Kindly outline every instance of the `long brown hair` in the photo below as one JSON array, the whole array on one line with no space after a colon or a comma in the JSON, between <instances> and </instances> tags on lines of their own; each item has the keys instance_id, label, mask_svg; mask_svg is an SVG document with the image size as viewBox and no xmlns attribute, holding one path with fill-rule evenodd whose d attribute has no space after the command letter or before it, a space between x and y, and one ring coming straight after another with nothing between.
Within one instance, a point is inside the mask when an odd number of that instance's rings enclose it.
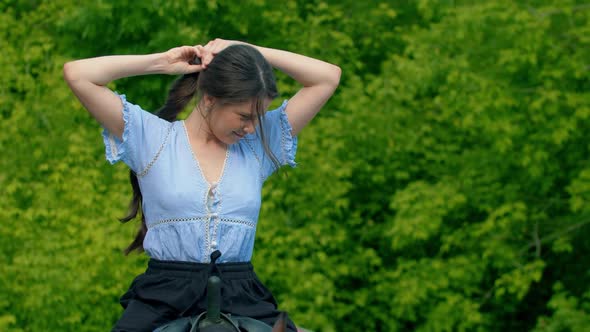
<instances>
[{"instance_id":1,"label":"long brown hair","mask_svg":"<svg viewBox=\"0 0 590 332\"><path fill-rule=\"evenodd\" d=\"M259 131L265 152L278 170L279 164L278 159L270 150L264 133L262 124L264 112L263 103L265 98L275 99L278 95L275 78L271 66L257 49L251 46L239 44L230 46L215 56L204 72L200 73L185 74L174 81L170 89L165 104L155 113L161 118L171 122L176 121L178 115L196 95L201 96L205 94L214 97L222 104L232 104L253 100L253 112L258 119ZM147 228L142 209L142 195L136 174L130 169L129 177L133 192L127 215L119 220L124 223L136 218L139 212L141 216L141 224L135 238L124 251L127 256L132 250L143 251L143 242L147 232ZM197 58L193 62L198 65L201 60Z\"/></svg>"}]
</instances>

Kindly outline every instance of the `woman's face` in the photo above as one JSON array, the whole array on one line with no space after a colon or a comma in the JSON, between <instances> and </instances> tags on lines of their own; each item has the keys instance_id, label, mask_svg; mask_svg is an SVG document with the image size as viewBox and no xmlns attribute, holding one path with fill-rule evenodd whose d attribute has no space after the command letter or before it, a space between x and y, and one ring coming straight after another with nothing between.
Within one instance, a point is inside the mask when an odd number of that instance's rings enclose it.
<instances>
[{"instance_id":1,"label":"woman's face","mask_svg":"<svg viewBox=\"0 0 590 332\"><path fill-rule=\"evenodd\" d=\"M215 105L211 110L209 125L212 133L222 142L226 144L232 144L237 142L246 135L254 133L258 123L258 119L252 105L254 104L250 101L237 104L229 104ZM263 105L265 111L270 103L270 99L266 99Z\"/></svg>"}]
</instances>

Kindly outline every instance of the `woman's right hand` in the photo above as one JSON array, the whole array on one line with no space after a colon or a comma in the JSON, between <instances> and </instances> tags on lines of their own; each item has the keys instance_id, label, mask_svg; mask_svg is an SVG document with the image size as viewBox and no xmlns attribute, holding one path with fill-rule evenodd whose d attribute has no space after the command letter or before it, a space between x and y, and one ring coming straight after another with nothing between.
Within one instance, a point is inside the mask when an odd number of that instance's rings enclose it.
<instances>
[{"instance_id":1,"label":"woman's right hand","mask_svg":"<svg viewBox=\"0 0 590 332\"><path fill-rule=\"evenodd\" d=\"M247 44L241 41L233 40L226 40L219 38L215 38L207 43L205 46L201 48L202 54L203 56L201 57L203 66L206 68L215 56L224 49L229 46L239 44Z\"/></svg>"},{"instance_id":2,"label":"woman's right hand","mask_svg":"<svg viewBox=\"0 0 590 332\"><path fill-rule=\"evenodd\" d=\"M163 53L163 72L172 75L177 75L197 72L201 71L206 67L200 64L196 64L195 58L202 59L207 53L201 45L195 46L182 46L173 48Z\"/></svg>"}]
</instances>

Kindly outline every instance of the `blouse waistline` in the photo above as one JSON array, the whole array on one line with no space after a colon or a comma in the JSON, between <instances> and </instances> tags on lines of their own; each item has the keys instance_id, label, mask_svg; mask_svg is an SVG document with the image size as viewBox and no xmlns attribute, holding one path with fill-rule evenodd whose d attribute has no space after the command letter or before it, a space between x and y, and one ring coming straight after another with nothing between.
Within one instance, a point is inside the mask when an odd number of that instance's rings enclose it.
<instances>
[{"instance_id":1,"label":"blouse waistline","mask_svg":"<svg viewBox=\"0 0 590 332\"><path fill-rule=\"evenodd\" d=\"M155 228L153 227L174 223L181 223L186 222L193 223L197 223L201 222L206 223L210 222L213 219L217 223L231 223L243 225L253 228L256 228L256 223L248 220L236 218L220 217L216 213L212 213L207 216L195 217L172 218L164 219L154 222L146 222L148 229Z\"/></svg>"}]
</instances>

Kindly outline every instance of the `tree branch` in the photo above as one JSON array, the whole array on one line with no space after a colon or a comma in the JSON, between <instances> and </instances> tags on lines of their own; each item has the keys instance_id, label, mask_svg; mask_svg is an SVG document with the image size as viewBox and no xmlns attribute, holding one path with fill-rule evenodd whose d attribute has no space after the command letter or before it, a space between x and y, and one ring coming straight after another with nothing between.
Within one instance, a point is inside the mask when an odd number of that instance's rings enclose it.
<instances>
[{"instance_id":1,"label":"tree branch","mask_svg":"<svg viewBox=\"0 0 590 332\"><path fill-rule=\"evenodd\" d=\"M541 254L541 242L539 238L539 227L538 222L535 222L535 225L533 233L533 238L535 243L536 249L536 251L535 252L537 257L540 258Z\"/></svg>"},{"instance_id":2,"label":"tree branch","mask_svg":"<svg viewBox=\"0 0 590 332\"><path fill-rule=\"evenodd\" d=\"M587 224L590 224L590 219L582 221L557 232L551 234L542 238L538 239L522 248L519 252L520 255L534 247L541 244L546 243L554 239L558 238L579 228Z\"/></svg>"}]
</instances>

